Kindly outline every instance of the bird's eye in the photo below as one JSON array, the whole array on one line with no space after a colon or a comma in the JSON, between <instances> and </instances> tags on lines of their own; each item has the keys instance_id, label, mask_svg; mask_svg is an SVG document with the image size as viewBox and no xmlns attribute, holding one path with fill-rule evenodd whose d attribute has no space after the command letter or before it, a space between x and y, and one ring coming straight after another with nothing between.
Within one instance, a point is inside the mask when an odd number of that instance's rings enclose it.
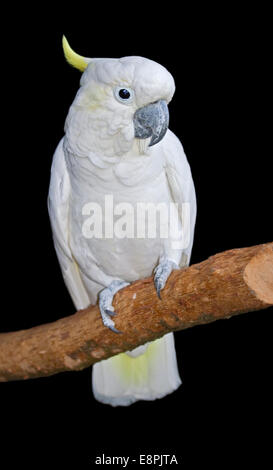
<instances>
[{"instance_id":1,"label":"bird's eye","mask_svg":"<svg viewBox=\"0 0 273 470\"><path fill-rule=\"evenodd\" d=\"M134 94L133 90L127 87L125 87L119 86L114 89L114 94L117 100L120 102L127 104L131 103L133 99L134 95Z\"/></svg>"},{"instance_id":2,"label":"bird's eye","mask_svg":"<svg viewBox=\"0 0 273 470\"><path fill-rule=\"evenodd\" d=\"M120 89L119 92L119 97L122 99L126 100L130 99L131 95L128 89Z\"/></svg>"}]
</instances>

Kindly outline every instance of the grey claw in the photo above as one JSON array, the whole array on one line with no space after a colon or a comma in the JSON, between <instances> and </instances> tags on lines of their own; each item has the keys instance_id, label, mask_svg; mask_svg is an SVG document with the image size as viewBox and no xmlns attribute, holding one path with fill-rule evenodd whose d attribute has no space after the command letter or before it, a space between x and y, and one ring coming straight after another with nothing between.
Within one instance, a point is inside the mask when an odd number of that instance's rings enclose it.
<instances>
[{"instance_id":1,"label":"grey claw","mask_svg":"<svg viewBox=\"0 0 273 470\"><path fill-rule=\"evenodd\" d=\"M115 333L120 334L122 334L122 332L118 330L113 326L108 326L109 329Z\"/></svg>"},{"instance_id":2,"label":"grey claw","mask_svg":"<svg viewBox=\"0 0 273 470\"><path fill-rule=\"evenodd\" d=\"M162 298L160 292L161 289L158 287L156 289L157 295L160 300L162 300Z\"/></svg>"},{"instance_id":3,"label":"grey claw","mask_svg":"<svg viewBox=\"0 0 273 470\"><path fill-rule=\"evenodd\" d=\"M112 317L117 315L116 312L108 309L103 310L106 312L104 313L106 313L110 316Z\"/></svg>"},{"instance_id":4,"label":"grey claw","mask_svg":"<svg viewBox=\"0 0 273 470\"><path fill-rule=\"evenodd\" d=\"M162 288L162 283L160 281L159 276L156 275L154 279L154 283L157 295L160 300L162 300L160 292Z\"/></svg>"},{"instance_id":5,"label":"grey claw","mask_svg":"<svg viewBox=\"0 0 273 470\"><path fill-rule=\"evenodd\" d=\"M169 276L173 269L177 269L179 268L177 264L171 260L165 257L155 269L154 272L154 282L158 298L162 301L161 294L161 290L164 289L167 280Z\"/></svg>"},{"instance_id":6,"label":"grey claw","mask_svg":"<svg viewBox=\"0 0 273 470\"><path fill-rule=\"evenodd\" d=\"M107 327L112 331L118 334L123 333L115 328L115 324L111 317L115 317L117 315L113 308L112 304L113 298L116 292L130 283L118 280L114 280L108 287L103 289L99 294L99 307L103 323Z\"/></svg>"}]
</instances>

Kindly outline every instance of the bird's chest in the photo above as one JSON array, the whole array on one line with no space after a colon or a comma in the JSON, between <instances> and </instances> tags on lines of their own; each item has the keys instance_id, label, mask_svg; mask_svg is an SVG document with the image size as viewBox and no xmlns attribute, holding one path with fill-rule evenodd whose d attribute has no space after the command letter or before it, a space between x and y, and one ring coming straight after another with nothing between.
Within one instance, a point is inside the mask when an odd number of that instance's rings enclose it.
<instances>
[{"instance_id":1,"label":"bird's chest","mask_svg":"<svg viewBox=\"0 0 273 470\"><path fill-rule=\"evenodd\" d=\"M97 238L101 244L103 240L108 243L109 239L114 239L117 244L122 240L126 238L131 239L131 244L135 238L145 238L144 236L147 231L152 231L157 224L158 215L162 216L165 210L167 211L171 197L164 169L160 174L145 185L139 184L132 187L124 187L124 185L118 184L106 185L102 188L97 185L91 185L79 186L76 191L71 193L70 208L70 226L72 235L77 233L77 237L82 236L95 242Z\"/></svg>"},{"instance_id":2,"label":"bird's chest","mask_svg":"<svg viewBox=\"0 0 273 470\"><path fill-rule=\"evenodd\" d=\"M73 254L80 266L84 264L86 272L90 270L95 261L106 273L130 280L149 275L156 264L161 252L164 241L164 223L166 228L167 221L166 212L171 198L164 167L160 158L154 159L147 157L144 162L139 160L134 161L122 161L118 165L95 167L91 166L92 171L84 166L88 162L81 160L82 167L77 166L77 172L71 172L70 225L70 246Z\"/></svg>"},{"instance_id":3,"label":"bird's chest","mask_svg":"<svg viewBox=\"0 0 273 470\"><path fill-rule=\"evenodd\" d=\"M71 231L79 230L85 221L87 216L93 214L93 221L108 226L111 221L118 226L122 215L125 219L130 217L132 222L137 223L137 218L144 204L152 206L162 203L166 203L171 199L165 171L163 155L159 148L156 153L149 156L137 157L132 157L128 159L120 159L115 165L105 159L99 158L94 155L89 158L76 159L68 155L67 164L70 176L71 187L70 206L70 213Z\"/></svg>"},{"instance_id":4,"label":"bird's chest","mask_svg":"<svg viewBox=\"0 0 273 470\"><path fill-rule=\"evenodd\" d=\"M170 196L164 171L146 186L139 185L133 188L108 190L102 191L90 186L85 193L75 195L71 205L70 230L70 242L72 251L80 266L84 263L86 271L92 270L92 265L94 261L106 272L110 275L116 276L129 281L150 275L162 252L164 241L164 229L166 234L166 224L168 224L164 210L164 206L168 206Z\"/></svg>"}]
</instances>

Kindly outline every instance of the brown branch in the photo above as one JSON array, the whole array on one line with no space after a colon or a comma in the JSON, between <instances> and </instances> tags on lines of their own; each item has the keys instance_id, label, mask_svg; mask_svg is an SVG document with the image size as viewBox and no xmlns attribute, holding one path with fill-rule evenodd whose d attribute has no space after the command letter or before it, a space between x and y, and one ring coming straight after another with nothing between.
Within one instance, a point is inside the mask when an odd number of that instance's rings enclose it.
<instances>
[{"instance_id":1,"label":"brown branch","mask_svg":"<svg viewBox=\"0 0 273 470\"><path fill-rule=\"evenodd\" d=\"M29 329L0 335L0 381L25 379L51 375L63 371L83 369L96 362L160 337L169 332L179 330L225 318L250 311L263 309L273 305L273 243L231 250L216 255L203 262L172 273L162 294L162 301L157 298L151 277L146 279L137 281L117 293L113 304L118 315L115 319L117 328L124 333L119 335L114 333L103 326L97 306L92 306L73 315L54 322Z\"/></svg>"}]
</instances>

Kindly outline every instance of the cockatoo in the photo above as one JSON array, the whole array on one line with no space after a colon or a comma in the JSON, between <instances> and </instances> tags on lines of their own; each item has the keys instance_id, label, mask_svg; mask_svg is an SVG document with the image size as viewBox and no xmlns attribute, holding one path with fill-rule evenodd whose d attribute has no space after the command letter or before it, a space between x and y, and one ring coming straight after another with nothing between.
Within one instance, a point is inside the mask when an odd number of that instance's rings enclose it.
<instances>
[{"instance_id":1,"label":"cockatoo","mask_svg":"<svg viewBox=\"0 0 273 470\"><path fill-rule=\"evenodd\" d=\"M169 120L168 105L175 91L174 78L163 66L147 58L132 56L120 58L86 58L75 53L63 36L63 49L67 61L82 72L80 87L70 108L65 124L65 134L56 149L53 159L48 200L48 206L55 248L65 283L77 310L98 302L103 324L113 332L113 337L119 333L114 324L115 313L112 304L115 293L135 280L154 275L154 284L159 297L172 270L189 265L193 239L196 214L196 196L190 168L180 141L168 128ZM100 402L114 406L127 406L138 400L152 400L160 398L176 390L181 383L172 332L159 339L95 364L92 371L92 385L95 398ZM122 213L121 208L130 208L134 216L133 222L143 225L148 220L146 216L136 220L138 212L134 211L139 203L145 204L173 206L176 210L178 229L172 226L173 222L168 219L168 236L162 236L157 226L154 236L143 235L142 227L138 228L138 236L123 236L111 229L105 207L105 197L111 197L115 208L121 203L113 218ZM97 218L102 222L103 235L91 236L85 226L94 204L103 209ZM183 217L182 204L188 208ZM181 241L180 233L188 240ZM154 217L152 225L158 224Z\"/></svg>"}]
</instances>

